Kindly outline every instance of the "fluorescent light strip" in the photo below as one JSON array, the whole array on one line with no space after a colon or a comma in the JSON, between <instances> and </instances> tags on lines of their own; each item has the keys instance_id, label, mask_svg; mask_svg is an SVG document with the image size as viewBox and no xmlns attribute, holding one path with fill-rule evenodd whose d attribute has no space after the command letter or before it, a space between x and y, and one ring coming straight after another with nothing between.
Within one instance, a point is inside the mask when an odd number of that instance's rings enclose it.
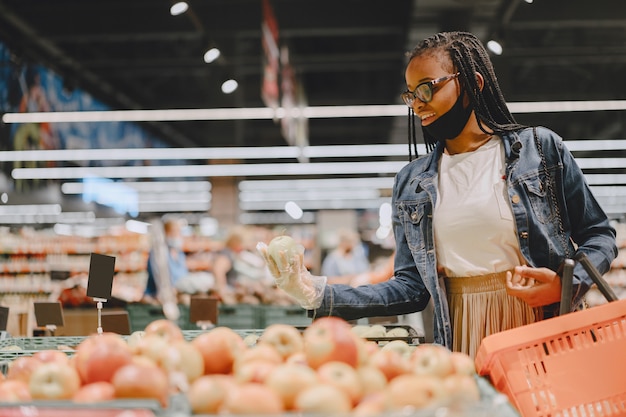
<instances>
[{"instance_id":1,"label":"fluorescent light strip","mask_svg":"<svg viewBox=\"0 0 626 417\"><path fill-rule=\"evenodd\" d=\"M378 162L305 163L255 164L188 165L152 166L109 167L67 167L45 168L17 168L12 170L12 178L17 179L79 179L89 177L122 178L153 178L218 177L231 176L235 177L285 175L330 175L353 174L383 174L396 173L408 163L405 161L382 161ZM577 162L582 169L608 169L615 168L620 169L626 167L626 158L576 158Z\"/></svg>"},{"instance_id":2,"label":"fluorescent light strip","mask_svg":"<svg viewBox=\"0 0 626 417\"><path fill-rule=\"evenodd\" d=\"M585 174L586 179L588 184L592 185L607 184L626 184L626 174Z\"/></svg>"},{"instance_id":3,"label":"fluorescent light strip","mask_svg":"<svg viewBox=\"0 0 626 417\"><path fill-rule=\"evenodd\" d=\"M152 204L148 204L140 203L138 206L138 212L142 213L145 212L174 212L179 211L183 212L196 211L208 211L211 206L209 203L202 202L186 201L174 201L170 202L159 202Z\"/></svg>"},{"instance_id":4,"label":"fluorescent light strip","mask_svg":"<svg viewBox=\"0 0 626 417\"><path fill-rule=\"evenodd\" d=\"M104 160L113 161L156 160L172 160L233 159L286 158L297 158L302 154L297 147L280 146L282 147L237 147L215 148L206 147L202 148L142 148L120 149L44 150L20 151L0 151L0 161L100 161Z\"/></svg>"},{"instance_id":5,"label":"fluorescent light strip","mask_svg":"<svg viewBox=\"0 0 626 417\"><path fill-rule=\"evenodd\" d=\"M378 210L381 204L386 203L390 203L391 198L368 199L362 200L354 200L345 198L343 199L333 199L309 201L298 201L298 205L304 210L337 209L374 209ZM263 202L256 201L251 203L240 202L239 206L243 211L274 210L284 210L285 201Z\"/></svg>"},{"instance_id":6,"label":"fluorescent light strip","mask_svg":"<svg viewBox=\"0 0 626 417\"><path fill-rule=\"evenodd\" d=\"M79 179L88 177L123 178L173 178L196 177L251 176L289 175L329 175L352 174L372 174L397 173L407 162L382 161L377 162L321 163L292 163L270 164L238 164L204 165L152 166L111 167L69 167L47 168L18 168L12 170L12 178L17 179Z\"/></svg>"},{"instance_id":7,"label":"fluorescent light strip","mask_svg":"<svg viewBox=\"0 0 626 417\"><path fill-rule=\"evenodd\" d=\"M247 180L239 182L239 191L281 190L297 190L320 189L331 189L335 188L346 189L351 189L367 187L374 188L391 188L393 185L394 177L374 177L370 178L352 178L332 179L302 179L292 180L288 179L272 180Z\"/></svg>"},{"instance_id":8,"label":"fluorescent light strip","mask_svg":"<svg viewBox=\"0 0 626 417\"><path fill-rule=\"evenodd\" d=\"M144 204L154 204L165 203L167 204L175 202L186 203L203 203L208 204L211 200L211 195L208 193L176 193L154 194L141 194L138 201L139 205Z\"/></svg>"},{"instance_id":9,"label":"fluorescent light strip","mask_svg":"<svg viewBox=\"0 0 626 417\"><path fill-rule=\"evenodd\" d=\"M326 118L373 117L406 116L408 108L404 105L368 105L364 106L327 106L307 107L300 109L296 108L290 111L280 108L275 110L268 108L230 108L206 109L129 110L62 112L5 113L2 117L2 121L7 124L16 123L50 123L73 122L115 122L170 121L217 120L281 119L285 117ZM514 113L527 113L626 110L626 100L611 100L607 101L565 101L543 102L518 102L508 103L509 110Z\"/></svg>"},{"instance_id":10,"label":"fluorescent light strip","mask_svg":"<svg viewBox=\"0 0 626 417\"><path fill-rule=\"evenodd\" d=\"M0 205L0 216L9 215L14 215L18 214L23 215L59 215L62 211L61 204L31 204L29 205Z\"/></svg>"},{"instance_id":11,"label":"fluorescent light strip","mask_svg":"<svg viewBox=\"0 0 626 417\"><path fill-rule=\"evenodd\" d=\"M344 198L357 199L371 199L380 197L380 191L374 188L348 189L340 189L294 190L284 190L279 188L274 191L262 190L264 191L246 191L239 193L239 200L244 202L265 201L282 201L284 205L285 201L293 200L299 204L302 201L306 201L328 199L340 199Z\"/></svg>"},{"instance_id":12,"label":"fluorescent light strip","mask_svg":"<svg viewBox=\"0 0 626 417\"><path fill-rule=\"evenodd\" d=\"M120 181L112 183L122 185L140 193L165 193L176 192L185 193L208 192L211 190L211 183L207 181L163 181L141 182ZM82 182L68 182L61 185L61 191L65 194L83 194L86 185Z\"/></svg>"},{"instance_id":13,"label":"fluorescent light strip","mask_svg":"<svg viewBox=\"0 0 626 417\"><path fill-rule=\"evenodd\" d=\"M368 145L348 145L308 146L301 148L287 146L265 147L175 148L90 149L10 151L0 151L0 160L5 162L18 161L95 161L175 160L264 159L295 159L300 157L315 158L348 157L367 157L378 156L383 157L396 156L407 157L407 144L370 144ZM626 149L626 140L619 140L578 140L566 141L566 146L572 151L593 151L622 150ZM425 146L419 143L418 152L422 154L426 153Z\"/></svg>"},{"instance_id":14,"label":"fluorescent light strip","mask_svg":"<svg viewBox=\"0 0 626 417\"><path fill-rule=\"evenodd\" d=\"M374 145L313 146L300 148L287 146L265 147L185 148L156 148L112 149L54 150L11 151L0 151L0 161L100 161L104 160L117 161L152 160L197 160L210 159L215 160L226 159L295 159L302 156L311 158L334 157L407 156L407 145L378 144ZM425 153L425 145L418 145L418 152Z\"/></svg>"}]
</instances>

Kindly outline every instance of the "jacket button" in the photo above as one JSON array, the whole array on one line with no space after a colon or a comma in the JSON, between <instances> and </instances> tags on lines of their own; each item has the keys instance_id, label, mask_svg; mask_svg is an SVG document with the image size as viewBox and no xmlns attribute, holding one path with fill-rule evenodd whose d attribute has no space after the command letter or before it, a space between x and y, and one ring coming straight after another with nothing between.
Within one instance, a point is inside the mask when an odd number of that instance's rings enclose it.
<instances>
[{"instance_id":1,"label":"jacket button","mask_svg":"<svg viewBox=\"0 0 626 417\"><path fill-rule=\"evenodd\" d=\"M519 195L513 195L511 199L514 204L516 204L520 202L520 198Z\"/></svg>"},{"instance_id":2,"label":"jacket button","mask_svg":"<svg viewBox=\"0 0 626 417\"><path fill-rule=\"evenodd\" d=\"M414 221L417 220L418 216L417 212L413 212L411 215L411 219Z\"/></svg>"},{"instance_id":3,"label":"jacket button","mask_svg":"<svg viewBox=\"0 0 626 417\"><path fill-rule=\"evenodd\" d=\"M522 239L527 239L528 237L528 232L522 232L521 231L520 236Z\"/></svg>"}]
</instances>

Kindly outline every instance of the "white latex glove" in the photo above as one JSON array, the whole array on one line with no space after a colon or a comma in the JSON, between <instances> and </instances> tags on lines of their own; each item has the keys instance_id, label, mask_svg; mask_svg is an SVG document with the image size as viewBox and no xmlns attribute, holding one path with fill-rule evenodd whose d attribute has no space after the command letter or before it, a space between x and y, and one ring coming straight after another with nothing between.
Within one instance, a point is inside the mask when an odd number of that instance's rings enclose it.
<instances>
[{"instance_id":1,"label":"white latex glove","mask_svg":"<svg viewBox=\"0 0 626 417\"><path fill-rule=\"evenodd\" d=\"M266 263L270 272L274 278L277 286L288 294L293 298L305 309L317 309L321 304L327 280L326 276L317 276L311 275L304 265L304 252L302 249L298 255L289 260L284 250L279 253L281 258L278 263L269 255L267 245L263 242L257 243L257 249L262 256Z\"/></svg>"}]
</instances>

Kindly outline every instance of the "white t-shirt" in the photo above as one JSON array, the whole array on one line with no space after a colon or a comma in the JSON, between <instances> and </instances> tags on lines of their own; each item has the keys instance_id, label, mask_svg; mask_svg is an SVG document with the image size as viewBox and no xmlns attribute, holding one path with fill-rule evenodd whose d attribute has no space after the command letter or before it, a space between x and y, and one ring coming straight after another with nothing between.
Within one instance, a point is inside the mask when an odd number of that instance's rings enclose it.
<instances>
[{"instance_id":1,"label":"white t-shirt","mask_svg":"<svg viewBox=\"0 0 626 417\"><path fill-rule=\"evenodd\" d=\"M439 266L443 266L447 276L475 276L504 271L524 263L516 235L512 211L506 192L504 153L502 141L496 136L475 151L453 155L443 154L439 162L439 174L438 197L434 212L433 222L436 250Z\"/></svg>"}]
</instances>

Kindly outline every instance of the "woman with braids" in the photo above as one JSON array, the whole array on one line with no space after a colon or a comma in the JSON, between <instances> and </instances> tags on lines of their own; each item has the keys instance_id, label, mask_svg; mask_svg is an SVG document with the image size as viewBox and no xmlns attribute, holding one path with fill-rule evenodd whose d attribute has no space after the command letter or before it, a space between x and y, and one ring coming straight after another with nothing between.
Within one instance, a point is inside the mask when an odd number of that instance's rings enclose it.
<instances>
[{"instance_id":1,"label":"woman with braids","mask_svg":"<svg viewBox=\"0 0 626 417\"><path fill-rule=\"evenodd\" d=\"M266 258L279 284L316 317L330 315L353 319L370 316L397 315L422 311L432 299L434 341L456 351L462 351L474 357L482 339L487 335L551 317L558 313L561 291L559 268L563 260L583 251L600 273L605 274L617 253L614 229L589 189L582 172L558 135L546 128L532 128L519 125L508 110L488 55L482 43L473 34L462 32L437 33L423 41L410 53L405 75L407 91L401 96L409 108L409 136L415 152L415 115L420 121L428 153L413 160L396 175L392 201L396 249L393 280L353 288L346 285L327 285L324 277L313 276L299 265L281 271ZM574 269L572 309L579 308L592 280L578 263Z\"/></svg>"}]
</instances>

